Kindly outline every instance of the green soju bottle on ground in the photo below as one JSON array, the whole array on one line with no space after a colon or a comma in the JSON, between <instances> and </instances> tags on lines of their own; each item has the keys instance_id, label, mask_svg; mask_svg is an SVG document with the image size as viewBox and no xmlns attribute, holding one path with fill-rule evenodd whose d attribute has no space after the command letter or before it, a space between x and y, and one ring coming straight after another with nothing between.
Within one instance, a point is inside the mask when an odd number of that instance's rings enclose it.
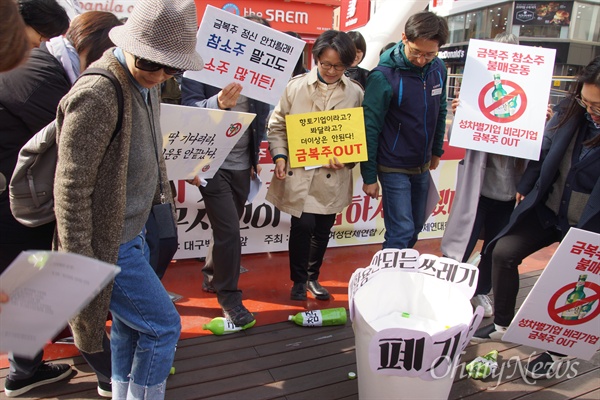
<instances>
[{"instance_id":1,"label":"green soju bottle on ground","mask_svg":"<svg viewBox=\"0 0 600 400\"><path fill-rule=\"evenodd\" d=\"M465 369L469 377L480 380L486 378L496 371L498 365L497 361L498 351L492 349L492 351L483 356L478 357L471 362L466 365Z\"/></svg>"},{"instance_id":2,"label":"green soju bottle on ground","mask_svg":"<svg viewBox=\"0 0 600 400\"><path fill-rule=\"evenodd\" d=\"M347 314L345 308L341 307L337 308L318 310L314 310L298 313L295 315L290 315L287 319L301 326L320 326L343 325L347 322Z\"/></svg>"},{"instance_id":3,"label":"green soju bottle on ground","mask_svg":"<svg viewBox=\"0 0 600 400\"><path fill-rule=\"evenodd\" d=\"M586 296L583 290L585 282L587 278L587 274L583 274L578 276L579 277L574 290L568 295L566 300L565 305L568 305L585 298ZM582 306L575 306L577 307L572 307L565 311L561 313L561 318L567 320L574 320L578 319L581 311Z\"/></svg>"},{"instance_id":4,"label":"green soju bottle on ground","mask_svg":"<svg viewBox=\"0 0 600 400\"><path fill-rule=\"evenodd\" d=\"M203 327L204 330L210 330L213 334L218 335L224 335L233 333L250 328L256 323L256 319L243 327L237 326L227 319L223 317L216 317L211 320L208 324L204 324Z\"/></svg>"},{"instance_id":5,"label":"green soju bottle on ground","mask_svg":"<svg viewBox=\"0 0 600 400\"><path fill-rule=\"evenodd\" d=\"M500 74L494 74L494 85L495 87L492 92L492 97L495 102L505 97L507 93L502 86L502 83L500 78ZM509 102L505 102L493 110L493 114L497 117L502 118L506 118L511 116Z\"/></svg>"}]
</instances>

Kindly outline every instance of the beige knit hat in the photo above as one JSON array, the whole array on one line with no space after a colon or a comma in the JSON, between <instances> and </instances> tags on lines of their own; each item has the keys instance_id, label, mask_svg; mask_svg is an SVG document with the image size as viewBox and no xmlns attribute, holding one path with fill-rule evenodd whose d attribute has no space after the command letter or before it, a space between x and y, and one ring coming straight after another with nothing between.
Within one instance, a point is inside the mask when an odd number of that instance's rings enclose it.
<instances>
[{"instance_id":1,"label":"beige knit hat","mask_svg":"<svg viewBox=\"0 0 600 400\"><path fill-rule=\"evenodd\" d=\"M195 49L196 45L197 18L195 5L193 0L138 0L131 15L124 25L115 27L109 32L109 36L113 43L127 52L144 59L170 67L185 70L198 71L204 68L204 62Z\"/></svg>"}]
</instances>

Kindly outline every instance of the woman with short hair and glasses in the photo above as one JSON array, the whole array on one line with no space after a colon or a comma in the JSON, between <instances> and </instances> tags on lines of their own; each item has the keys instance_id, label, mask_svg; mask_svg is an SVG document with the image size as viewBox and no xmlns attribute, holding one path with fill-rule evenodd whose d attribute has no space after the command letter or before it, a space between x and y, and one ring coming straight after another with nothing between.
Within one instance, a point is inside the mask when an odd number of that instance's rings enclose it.
<instances>
[{"instance_id":1,"label":"woman with short hair and glasses","mask_svg":"<svg viewBox=\"0 0 600 400\"><path fill-rule=\"evenodd\" d=\"M305 301L307 289L319 300L328 300L330 296L328 291L318 283L319 274L336 214L340 212L351 202L353 185L351 165L342 164L334 157L325 162L322 167L313 169L291 168L288 162L288 147L286 115L359 107L364 99L361 86L343 74L355 59L356 49L348 34L334 30L329 30L320 35L315 42L312 51L316 66L309 72L291 79L269 121L268 140L275 167L274 174L266 198L280 210L292 215L289 243L289 258L292 283L291 300Z\"/></svg>"},{"instance_id":2,"label":"woman with short hair and glasses","mask_svg":"<svg viewBox=\"0 0 600 400\"><path fill-rule=\"evenodd\" d=\"M511 215L509 223L492 242L492 278L494 298L494 323L481 328L475 333L473 340L479 342L501 339L515 316L516 299L519 289L519 275L518 268L523 259L542 248L561 241L572 227L600 234L600 56L594 59L583 69L571 94L555 108L555 114L546 127L539 161L530 161L517 188L517 199L519 203ZM558 354L545 352L529 362L526 368L527 375L535 379L551 376L559 367L563 357Z\"/></svg>"}]
</instances>

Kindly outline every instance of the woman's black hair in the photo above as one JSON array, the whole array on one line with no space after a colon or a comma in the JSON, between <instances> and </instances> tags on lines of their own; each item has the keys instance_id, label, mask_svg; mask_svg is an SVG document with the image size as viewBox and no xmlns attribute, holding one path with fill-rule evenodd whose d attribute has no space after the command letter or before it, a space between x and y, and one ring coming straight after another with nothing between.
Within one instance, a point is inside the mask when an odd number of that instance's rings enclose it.
<instances>
[{"instance_id":1,"label":"woman's black hair","mask_svg":"<svg viewBox=\"0 0 600 400\"><path fill-rule=\"evenodd\" d=\"M577 83L574 85L568 98L568 104L566 105L566 109L555 128L556 130L566 124L571 118L583 118L587 110L580 106L576 100L576 97L579 97L584 84L592 84L599 88L600 88L600 56L597 56L581 71L577 78ZM600 136L596 136L596 137L583 143L587 146L594 147L600 145Z\"/></svg>"},{"instance_id":2,"label":"woman's black hair","mask_svg":"<svg viewBox=\"0 0 600 400\"><path fill-rule=\"evenodd\" d=\"M382 47L379 55L381 56L384 52L393 47L396 46L397 42L389 42L389 43Z\"/></svg>"},{"instance_id":3,"label":"woman's black hair","mask_svg":"<svg viewBox=\"0 0 600 400\"><path fill-rule=\"evenodd\" d=\"M18 0L19 8L20 13L25 23L44 37L49 39L64 34L69 27L69 18L64 8L60 6L56 0Z\"/></svg>"},{"instance_id":4,"label":"woman's black hair","mask_svg":"<svg viewBox=\"0 0 600 400\"><path fill-rule=\"evenodd\" d=\"M322 33L316 40L312 49L312 54L316 64L321 54L326 50L330 48L337 52L342 63L347 67L351 66L356 56L356 48L351 38L346 33L335 30L329 30Z\"/></svg>"},{"instance_id":5,"label":"woman's black hair","mask_svg":"<svg viewBox=\"0 0 600 400\"><path fill-rule=\"evenodd\" d=\"M271 27L270 23L264 18L258 15L254 14L250 14L243 17L245 18L252 21L263 25L269 27Z\"/></svg>"},{"instance_id":6,"label":"woman's black hair","mask_svg":"<svg viewBox=\"0 0 600 400\"><path fill-rule=\"evenodd\" d=\"M304 63L304 53L302 52L296 64L292 73L292 77L303 74L307 72ZM283 33L285 33L298 39L302 39L302 38L298 33L291 31L287 31Z\"/></svg>"},{"instance_id":7,"label":"woman's black hair","mask_svg":"<svg viewBox=\"0 0 600 400\"><path fill-rule=\"evenodd\" d=\"M367 47L366 42L363 36L360 32L356 31L349 31L347 33L352 40L357 50L358 50L362 51L363 55L363 61L366 54Z\"/></svg>"}]
</instances>

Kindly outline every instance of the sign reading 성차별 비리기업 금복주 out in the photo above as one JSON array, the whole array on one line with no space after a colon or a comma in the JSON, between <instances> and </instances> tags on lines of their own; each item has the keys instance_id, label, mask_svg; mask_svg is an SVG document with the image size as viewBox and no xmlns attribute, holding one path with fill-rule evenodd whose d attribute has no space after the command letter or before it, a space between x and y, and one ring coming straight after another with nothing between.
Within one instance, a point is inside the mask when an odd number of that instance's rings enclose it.
<instances>
[{"instance_id":1,"label":"sign reading \uc131\ucc28\ubcc4 \ube44\ub9ac\uae30\uc5c5 \uae08\ubcf5\uc8fc out","mask_svg":"<svg viewBox=\"0 0 600 400\"><path fill-rule=\"evenodd\" d=\"M589 360L600 348L600 247L600 235L592 232L571 228L561 243L513 320L503 340L552 351Z\"/></svg>"},{"instance_id":2,"label":"sign reading \uc131\ucc28\ubcc4 \ube44\ub9ac\uae30\uc5c5 \uae08\ubcf5\uc8fc out","mask_svg":"<svg viewBox=\"0 0 600 400\"><path fill-rule=\"evenodd\" d=\"M291 76L294 68L305 46L305 42L294 37L209 5L207 7L198 31L196 51L201 55L205 63L203 71L186 71L184 76L207 84L221 88L232 82L238 82L243 86L242 93L247 97L273 105L277 104Z\"/></svg>"},{"instance_id":3,"label":"sign reading \uc131\ucc28\ubcc4 \ube44\ub9ac\uae30\uc5c5 \uae08\ubcf5\uc8fc out","mask_svg":"<svg viewBox=\"0 0 600 400\"><path fill-rule=\"evenodd\" d=\"M538 160L542 141L555 56L555 50L538 47L534 47L470 39L460 92L460 103L453 121L450 143L453 146L527 159Z\"/></svg>"}]
</instances>

